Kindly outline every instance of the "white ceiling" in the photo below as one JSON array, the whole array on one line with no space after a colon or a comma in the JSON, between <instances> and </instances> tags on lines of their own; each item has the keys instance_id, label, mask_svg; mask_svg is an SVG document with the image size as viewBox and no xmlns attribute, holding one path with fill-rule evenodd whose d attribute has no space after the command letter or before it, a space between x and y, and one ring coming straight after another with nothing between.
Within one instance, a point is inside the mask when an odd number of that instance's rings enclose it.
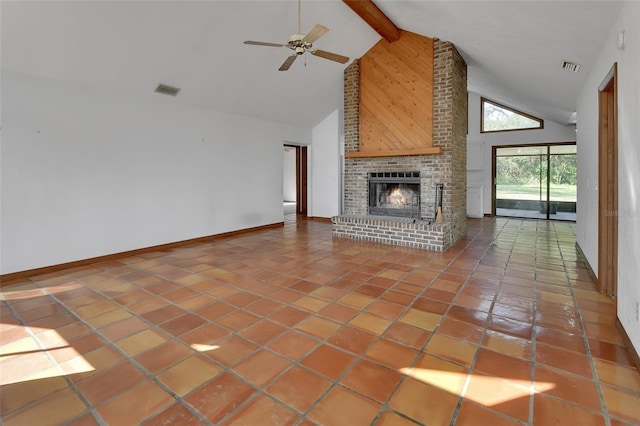
<instances>
[{"instance_id":1,"label":"white ceiling","mask_svg":"<svg viewBox=\"0 0 640 426\"><path fill-rule=\"evenodd\" d=\"M250 46L241 43L247 39L284 43L289 35L297 32L297 4L295 0L233 1L1 1L2 68L72 83L85 87L93 85L117 94L141 97L159 97L153 91L159 82L183 88L177 98L166 101L229 112L307 127L315 125L341 104L343 65L308 55L298 59L288 72L278 72L278 67L290 53L288 49ZM469 90L558 122L566 123L574 110L578 93L622 4L612 1L424 1L375 0L381 9L400 28L455 43L469 65ZM302 31L306 32L317 22L329 27L330 32L316 42L314 47L356 58L362 56L380 37L340 0L302 0ZM577 75L561 70L560 63L564 58L583 65Z\"/></svg>"}]
</instances>

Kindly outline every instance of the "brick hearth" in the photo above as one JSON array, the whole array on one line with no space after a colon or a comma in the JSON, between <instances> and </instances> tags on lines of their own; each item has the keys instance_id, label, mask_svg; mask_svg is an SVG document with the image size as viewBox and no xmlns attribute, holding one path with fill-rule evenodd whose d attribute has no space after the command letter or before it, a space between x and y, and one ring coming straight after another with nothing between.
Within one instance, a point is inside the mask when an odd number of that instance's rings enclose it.
<instances>
[{"instance_id":1,"label":"brick hearth","mask_svg":"<svg viewBox=\"0 0 640 426\"><path fill-rule=\"evenodd\" d=\"M388 244L405 246L436 251L444 251L451 247L451 225L447 223L439 224L432 224L428 221L415 220L406 218L396 218L377 216L356 216L340 215L332 218L334 236Z\"/></svg>"}]
</instances>

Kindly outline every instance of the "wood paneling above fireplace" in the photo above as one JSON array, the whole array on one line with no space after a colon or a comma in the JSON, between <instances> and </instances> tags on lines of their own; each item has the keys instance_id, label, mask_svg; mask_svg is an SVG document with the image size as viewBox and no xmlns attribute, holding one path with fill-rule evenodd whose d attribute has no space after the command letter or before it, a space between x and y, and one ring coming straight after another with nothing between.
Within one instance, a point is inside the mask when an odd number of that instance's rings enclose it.
<instances>
[{"instance_id":1,"label":"wood paneling above fireplace","mask_svg":"<svg viewBox=\"0 0 640 426\"><path fill-rule=\"evenodd\" d=\"M382 39L360 59L359 109L360 113L360 148L358 152L347 152L346 156L352 158L442 154L442 148L433 146L433 39L406 31L400 30L400 37L394 44Z\"/></svg>"}]
</instances>

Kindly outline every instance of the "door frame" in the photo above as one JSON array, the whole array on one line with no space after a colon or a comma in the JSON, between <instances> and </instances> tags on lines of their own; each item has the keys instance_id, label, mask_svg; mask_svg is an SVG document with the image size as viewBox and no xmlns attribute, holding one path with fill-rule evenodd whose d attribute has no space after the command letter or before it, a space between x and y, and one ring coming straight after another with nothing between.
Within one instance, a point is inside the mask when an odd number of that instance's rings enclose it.
<instances>
[{"instance_id":1,"label":"door frame","mask_svg":"<svg viewBox=\"0 0 640 426\"><path fill-rule=\"evenodd\" d=\"M307 158L308 152L307 146L301 145L284 144L285 147L293 148L295 149L296 163L296 214L307 216L307 211L308 195L307 191L308 187L308 162Z\"/></svg>"},{"instance_id":2,"label":"door frame","mask_svg":"<svg viewBox=\"0 0 640 426\"><path fill-rule=\"evenodd\" d=\"M612 67L598 88L598 195L598 291L608 295L615 299L617 295L618 251L618 119L617 77L617 62Z\"/></svg>"},{"instance_id":3,"label":"door frame","mask_svg":"<svg viewBox=\"0 0 640 426\"><path fill-rule=\"evenodd\" d=\"M296 181L298 198L297 196L297 214L307 216L308 212L307 208L308 198L308 146L299 146L297 149L297 164L296 168L297 172L297 177Z\"/></svg>"}]
</instances>

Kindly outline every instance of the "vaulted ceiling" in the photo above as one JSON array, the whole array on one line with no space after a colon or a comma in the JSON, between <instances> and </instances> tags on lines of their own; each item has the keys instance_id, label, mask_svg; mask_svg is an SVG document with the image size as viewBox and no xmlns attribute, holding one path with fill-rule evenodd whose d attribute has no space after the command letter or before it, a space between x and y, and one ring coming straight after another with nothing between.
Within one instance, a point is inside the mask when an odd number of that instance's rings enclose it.
<instances>
[{"instance_id":1,"label":"vaulted ceiling","mask_svg":"<svg viewBox=\"0 0 640 426\"><path fill-rule=\"evenodd\" d=\"M125 97L148 98L160 102L171 102L249 116L306 127L313 126L341 104L343 65L309 55L298 58L289 71L281 72L277 69L291 52L287 49L244 45L242 41L250 39L286 44L288 36L297 32L298 6L295 0L265 1L54 1L1 1L2 69L70 83L83 88L94 87ZM469 65L469 90L561 123L566 123L574 110L577 95L619 11L621 3L614 1L423 1L375 0L376 4L399 28L453 42ZM313 47L356 58L361 56L381 38L340 0L301 1L302 32L306 33L317 22L331 29ZM152 93L158 83L174 85L183 89L175 99ZM578 73L565 72L559 65L563 59L583 65Z\"/></svg>"}]
</instances>

